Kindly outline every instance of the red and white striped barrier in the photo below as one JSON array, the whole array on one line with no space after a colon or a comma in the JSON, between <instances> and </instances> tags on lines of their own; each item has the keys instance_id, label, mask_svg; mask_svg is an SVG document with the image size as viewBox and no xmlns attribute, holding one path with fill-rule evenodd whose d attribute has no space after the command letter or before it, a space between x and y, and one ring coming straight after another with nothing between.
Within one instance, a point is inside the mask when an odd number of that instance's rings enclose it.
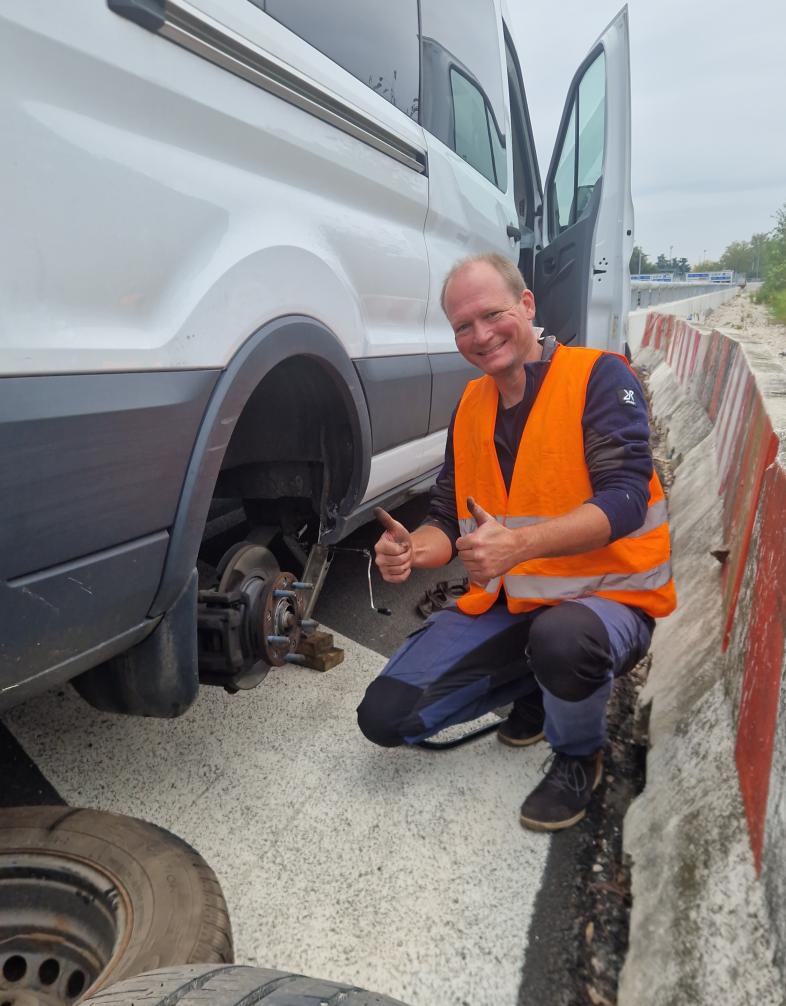
<instances>
[{"instance_id":1,"label":"red and white striped barrier","mask_svg":"<svg viewBox=\"0 0 786 1006\"><path fill-rule=\"evenodd\" d=\"M784 402L786 375L775 360L769 364L763 352L753 364L741 341L723 333L696 328L681 319L652 313L647 318L641 346L660 351L683 389L703 406L715 428L720 494L722 498L725 546L730 552L723 571L723 650L728 649L735 633L733 656L740 658L743 683L737 719L736 759L757 873L761 872L778 713L784 669L784 644L786 637L786 472L779 435L786 429ZM745 575L751 580L744 611L740 611L740 591ZM785 764L777 772L786 772Z\"/></svg>"},{"instance_id":2,"label":"red and white striped barrier","mask_svg":"<svg viewBox=\"0 0 786 1006\"><path fill-rule=\"evenodd\" d=\"M760 359L753 365L741 342L721 332L698 329L682 319L651 313L646 322L642 345L662 352L678 383L702 405L715 429L716 457L719 482L717 490L722 500L724 546L729 552L722 575L722 649L728 650L735 629L734 654L741 661L742 689L736 720L736 761L756 871L761 872L779 702L784 671L784 644L786 636L786 476L776 424L785 427L782 396L786 390L786 375L775 361L769 367ZM743 611L739 609L740 591L746 572L750 580ZM756 541L753 532L758 518Z\"/></svg>"},{"instance_id":3,"label":"red and white striped barrier","mask_svg":"<svg viewBox=\"0 0 786 1006\"><path fill-rule=\"evenodd\" d=\"M651 669L641 700L651 704L647 783L625 818L625 847L633 859L633 901L629 949L619 986L619 1006L657 1006L664 1002L709 1006L721 1000L729 1006L782 1003L786 960L786 514L786 370L767 347L672 316L650 312L635 361L650 370L649 384L656 418L667 431L667 444L677 459L671 502L678 608L654 634Z\"/></svg>"}]
</instances>

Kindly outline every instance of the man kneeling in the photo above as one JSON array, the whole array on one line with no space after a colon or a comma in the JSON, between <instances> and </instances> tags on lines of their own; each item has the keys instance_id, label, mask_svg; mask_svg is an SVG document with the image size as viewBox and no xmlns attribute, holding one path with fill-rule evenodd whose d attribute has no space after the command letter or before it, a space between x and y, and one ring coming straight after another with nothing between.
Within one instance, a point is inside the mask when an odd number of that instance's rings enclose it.
<instances>
[{"instance_id":1,"label":"man kneeling","mask_svg":"<svg viewBox=\"0 0 786 1006\"><path fill-rule=\"evenodd\" d=\"M648 651L655 619L669 614L676 605L665 499L651 460L647 411L640 385L624 358L597 350L562 346L533 327L535 303L514 263L490 253L460 261L443 284L442 304L462 355L485 375L469 383L450 422L444 466L433 488L427 521L412 533L382 510L377 514L385 529L376 546L376 564L386 582L404 582L413 568L441 567L458 554L470 575L470 591L454 607L437 612L404 643L369 687L358 709L358 724L367 738L383 747L416 743L455 723L465 722L512 702L512 712L497 731L500 742L523 747L545 738L554 751L549 771L521 806L520 823L536 830L558 830L579 822L601 777L607 706L614 678L630 670Z\"/></svg>"}]
</instances>

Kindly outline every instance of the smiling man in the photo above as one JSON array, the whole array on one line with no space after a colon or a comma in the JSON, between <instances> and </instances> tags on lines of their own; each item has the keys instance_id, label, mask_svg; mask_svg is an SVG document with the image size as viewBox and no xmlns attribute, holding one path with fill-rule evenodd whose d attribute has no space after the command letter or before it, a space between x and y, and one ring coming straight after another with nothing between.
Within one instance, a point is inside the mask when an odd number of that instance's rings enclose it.
<instances>
[{"instance_id":1,"label":"smiling man","mask_svg":"<svg viewBox=\"0 0 786 1006\"><path fill-rule=\"evenodd\" d=\"M383 746L417 743L451 724L468 721L511 702L513 710L497 731L500 742L524 748L545 738L554 751L548 772L521 806L520 823L535 830L558 830L580 821L601 778L607 704L614 678L630 670L648 651L655 619L669 614L675 606L665 499L651 460L647 411L640 385L624 358L597 350L563 347L534 327L535 301L514 264L497 254L462 259L445 278L441 302L462 356L485 374L467 386L450 424L444 465L434 487L427 522L412 533L382 510L377 514L385 529L376 546L376 564L387 582L404 582L414 568L437 568L459 554L472 583L455 607L437 612L403 644L369 688L358 709L359 726L368 739Z\"/></svg>"}]
</instances>

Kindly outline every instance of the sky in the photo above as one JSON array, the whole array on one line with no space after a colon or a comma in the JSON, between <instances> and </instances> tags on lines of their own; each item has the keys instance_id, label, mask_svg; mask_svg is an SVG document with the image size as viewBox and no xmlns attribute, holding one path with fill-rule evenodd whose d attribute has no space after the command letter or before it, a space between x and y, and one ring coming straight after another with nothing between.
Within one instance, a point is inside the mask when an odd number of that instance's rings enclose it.
<instances>
[{"instance_id":1,"label":"sky","mask_svg":"<svg viewBox=\"0 0 786 1006\"><path fill-rule=\"evenodd\" d=\"M687 258L694 265L703 257L718 259L729 243L772 229L776 210L786 203L786 4L782 0L629 0L632 106L632 187L635 216L635 241L654 261L659 253ZM605 27L621 7L621 0L507 0L522 70L542 178L546 176L566 95L575 70Z\"/></svg>"}]
</instances>

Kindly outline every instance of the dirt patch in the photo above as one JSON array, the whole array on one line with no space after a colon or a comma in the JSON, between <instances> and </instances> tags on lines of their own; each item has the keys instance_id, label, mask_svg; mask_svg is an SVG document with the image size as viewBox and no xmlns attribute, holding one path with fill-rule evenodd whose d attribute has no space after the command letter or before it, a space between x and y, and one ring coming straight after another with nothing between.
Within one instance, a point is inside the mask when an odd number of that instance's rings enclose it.
<instances>
[{"instance_id":1,"label":"dirt patch","mask_svg":"<svg viewBox=\"0 0 786 1006\"><path fill-rule=\"evenodd\" d=\"M734 334L768 346L776 356L786 357L786 326L774 323L767 307L754 302L750 291L746 289L730 300L707 314L705 323L714 328L725 329Z\"/></svg>"}]
</instances>

